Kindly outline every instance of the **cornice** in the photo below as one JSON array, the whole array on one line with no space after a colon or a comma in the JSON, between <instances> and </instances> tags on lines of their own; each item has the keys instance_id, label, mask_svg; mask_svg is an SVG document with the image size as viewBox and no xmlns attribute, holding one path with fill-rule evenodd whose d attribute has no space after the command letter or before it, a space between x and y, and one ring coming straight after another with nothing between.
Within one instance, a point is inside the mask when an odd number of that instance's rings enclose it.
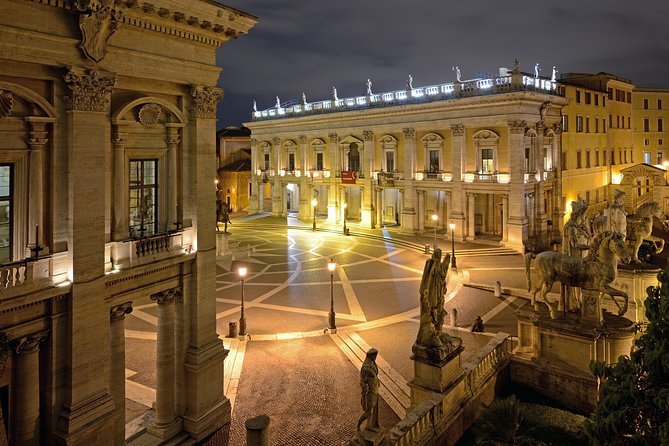
<instances>
[{"instance_id":1,"label":"cornice","mask_svg":"<svg viewBox=\"0 0 669 446\"><path fill-rule=\"evenodd\" d=\"M130 26L166 34L180 38L199 42L210 46L219 47L228 40L248 33L257 21L257 17L212 1L202 0L153 0L149 2L143 2L139 0L117 0L116 6L123 9L123 15L118 19L121 26ZM59 8L71 11L75 14L74 0L25 0L31 2ZM94 0L103 2L106 0Z\"/></svg>"}]
</instances>

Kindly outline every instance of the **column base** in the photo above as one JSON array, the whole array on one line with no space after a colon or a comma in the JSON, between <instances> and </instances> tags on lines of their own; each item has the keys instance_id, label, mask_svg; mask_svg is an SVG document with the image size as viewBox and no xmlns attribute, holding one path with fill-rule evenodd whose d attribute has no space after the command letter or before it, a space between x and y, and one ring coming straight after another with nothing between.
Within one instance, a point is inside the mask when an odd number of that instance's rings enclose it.
<instances>
[{"instance_id":1,"label":"column base","mask_svg":"<svg viewBox=\"0 0 669 446\"><path fill-rule=\"evenodd\" d=\"M202 440L231 421L231 404L229 398L225 397L221 400L208 411L202 414L197 419L191 415L187 414L183 416L183 429L189 433L196 441Z\"/></svg>"},{"instance_id":2,"label":"column base","mask_svg":"<svg viewBox=\"0 0 669 446\"><path fill-rule=\"evenodd\" d=\"M147 427L147 432L152 435L162 440L168 440L174 437L181 432L183 427L183 423L181 419L177 417L172 421L168 423L164 424L153 423Z\"/></svg>"},{"instance_id":3,"label":"column base","mask_svg":"<svg viewBox=\"0 0 669 446\"><path fill-rule=\"evenodd\" d=\"M114 402L110 395L105 393L99 397L73 407L65 407L59 417L57 430L54 435L55 443L61 445L75 445L108 444L114 437L114 429L116 418L116 411Z\"/></svg>"}]
</instances>

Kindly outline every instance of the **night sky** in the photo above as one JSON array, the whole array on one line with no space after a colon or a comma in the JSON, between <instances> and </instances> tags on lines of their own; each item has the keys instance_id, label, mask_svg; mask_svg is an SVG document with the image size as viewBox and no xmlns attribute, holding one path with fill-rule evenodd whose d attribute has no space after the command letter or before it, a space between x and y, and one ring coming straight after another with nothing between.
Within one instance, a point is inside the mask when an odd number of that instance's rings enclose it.
<instances>
[{"instance_id":1,"label":"night sky","mask_svg":"<svg viewBox=\"0 0 669 446\"><path fill-rule=\"evenodd\" d=\"M330 99L333 85L337 88L339 98L365 95L367 78L372 81L374 93L404 89L410 73L415 87L454 81L453 65L460 66L463 81L485 73L497 73L499 66L512 68L515 57L519 58L522 71L533 72L535 62L540 64L542 76L550 77L553 65L557 66L558 74L566 72L608 72L631 80L637 87L669 87L669 0L564 0L557 2L507 0L503 1L475 0L456 2L441 0L218 0L223 3L259 17L258 23L248 34L225 44L219 52L218 63L223 69L219 83L225 90L225 98L219 107L218 128L251 121L252 102L255 98L259 110L274 106L278 95L282 103L292 99L299 100L304 91L308 102Z\"/></svg>"}]
</instances>

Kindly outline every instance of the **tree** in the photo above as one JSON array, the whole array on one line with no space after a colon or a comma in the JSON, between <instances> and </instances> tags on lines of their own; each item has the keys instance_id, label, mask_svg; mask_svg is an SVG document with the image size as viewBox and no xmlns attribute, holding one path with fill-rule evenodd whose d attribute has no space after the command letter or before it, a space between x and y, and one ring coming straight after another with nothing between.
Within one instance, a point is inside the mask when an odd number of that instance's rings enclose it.
<instances>
[{"instance_id":1,"label":"tree","mask_svg":"<svg viewBox=\"0 0 669 446\"><path fill-rule=\"evenodd\" d=\"M483 409L476 422L473 428L477 446L515 446L532 445L537 442L526 435L529 430L524 420L525 416L525 409L522 403L516 399L515 394L507 398L494 400L489 406Z\"/></svg>"},{"instance_id":2,"label":"tree","mask_svg":"<svg viewBox=\"0 0 669 446\"><path fill-rule=\"evenodd\" d=\"M669 446L669 271L664 271L657 275L661 286L647 288L648 297L645 302L645 312L648 323L645 333L635 342L635 347L629 356L621 356L616 365L608 366L600 362L591 363L591 370L603 383L600 388L600 399L591 418L585 421L585 430L592 445L654 445Z\"/></svg>"}]
</instances>

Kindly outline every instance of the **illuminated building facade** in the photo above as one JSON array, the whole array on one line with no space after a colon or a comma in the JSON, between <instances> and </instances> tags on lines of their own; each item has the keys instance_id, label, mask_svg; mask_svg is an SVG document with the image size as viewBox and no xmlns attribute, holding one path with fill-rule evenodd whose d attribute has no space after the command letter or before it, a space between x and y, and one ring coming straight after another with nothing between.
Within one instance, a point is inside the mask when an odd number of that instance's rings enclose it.
<instances>
[{"instance_id":1,"label":"illuminated building facade","mask_svg":"<svg viewBox=\"0 0 669 446\"><path fill-rule=\"evenodd\" d=\"M308 221L316 214L335 224L345 217L371 228L397 224L406 233L422 232L433 225L432 215L437 214L436 225L443 230L455 222L457 240L491 238L520 251L528 241L546 235L548 221L560 218L560 111L567 102L555 80L521 72L516 66L514 70L501 68L497 74L482 78L422 87L413 87L411 79L404 90L374 94L369 87L366 95L339 99L334 88L331 100L322 101L281 104L278 98L275 107L253 113L253 121L245 124L252 132L252 185L249 211L284 216L293 211L301 220Z\"/></svg>"},{"instance_id":2,"label":"illuminated building facade","mask_svg":"<svg viewBox=\"0 0 669 446\"><path fill-rule=\"evenodd\" d=\"M0 263L0 331L4 333L0 363L0 405L5 423L0 425L10 444L125 445L125 341L124 318L138 304L157 304L156 377L155 417L145 434L158 437L144 444L156 444L174 437L202 439L230 419L230 403L223 392L223 361L227 353L215 330L215 110L223 92L215 87L221 68L215 65L216 49L232 38L248 32L257 18L209 0L172 0L93 2L3 0L0 4Z\"/></svg>"},{"instance_id":3,"label":"illuminated building facade","mask_svg":"<svg viewBox=\"0 0 669 446\"><path fill-rule=\"evenodd\" d=\"M251 141L249 129L230 126L217 132L217 173L218 197L226 203L232 213L246 209L249 203L251 170Z\"/></svg>"}]
</instances>

